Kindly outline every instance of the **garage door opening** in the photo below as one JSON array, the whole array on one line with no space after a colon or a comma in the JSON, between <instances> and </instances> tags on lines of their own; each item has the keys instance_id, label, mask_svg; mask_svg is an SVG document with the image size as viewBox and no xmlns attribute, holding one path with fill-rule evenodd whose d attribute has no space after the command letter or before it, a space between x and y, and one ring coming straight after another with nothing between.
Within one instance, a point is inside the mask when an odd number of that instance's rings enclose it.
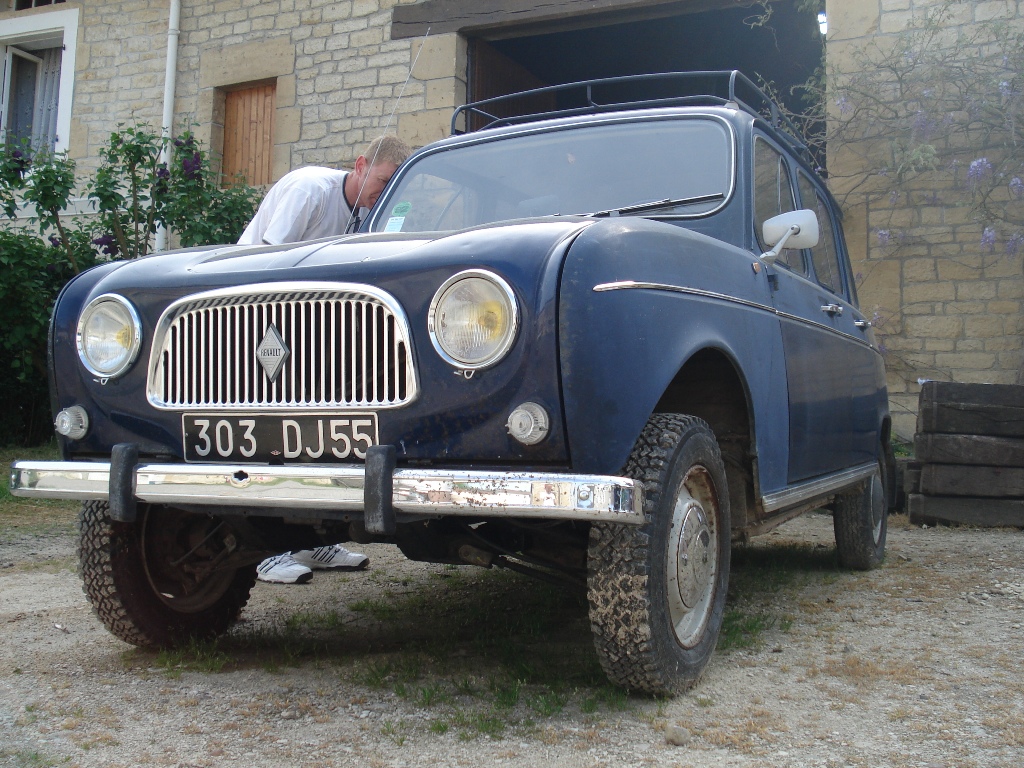
<instances>
[{"instance_id":1,"label":"garage door opening","mask_svg":"<svg viewBox=\"0 0 1024 768\"><path fill-rule=\"evenodd\" d=\"M673 6L675 13L639 20L606 17L605 24L588 17L586 27L565 28L566 21L555 32L536 25L524 31L503 27L469 37L468 100L476 101L532 88L592 79L661 72L738 69L756 83L770 82L789 109L802 111L807 108L800 94L791 96L790 87L806 82L822 64L824 40L816 13L797 9L795 3L776 2L768 19L760 18L760 6L696 12ZM520 113L570 107L549 99L513 105ZM632 92L626 98L641 99L662 97L662 93Z\"/></svg>"}]
</instances>

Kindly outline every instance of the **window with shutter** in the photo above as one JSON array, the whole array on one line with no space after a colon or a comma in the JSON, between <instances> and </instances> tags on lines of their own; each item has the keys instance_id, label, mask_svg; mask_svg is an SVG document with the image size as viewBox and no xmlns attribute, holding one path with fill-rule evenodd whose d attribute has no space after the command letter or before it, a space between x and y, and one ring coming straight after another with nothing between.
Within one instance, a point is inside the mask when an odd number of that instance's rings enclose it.
<instances>
[{"instance_id":1,"label":"window with shutter","mask_svg":"<svg viewBox=\"0 0 1024 768\"><path fill-rule=\"evenodd\" d=\"M35 149L58 151L67 150L70 128L79 9L61 6L60 10L9 19L0 27L0 57L2 61L2 77L0 81L0 141L13 142L29 141ZM49 5L36 0L37 5Z\"/></svg>"}]
</instances>

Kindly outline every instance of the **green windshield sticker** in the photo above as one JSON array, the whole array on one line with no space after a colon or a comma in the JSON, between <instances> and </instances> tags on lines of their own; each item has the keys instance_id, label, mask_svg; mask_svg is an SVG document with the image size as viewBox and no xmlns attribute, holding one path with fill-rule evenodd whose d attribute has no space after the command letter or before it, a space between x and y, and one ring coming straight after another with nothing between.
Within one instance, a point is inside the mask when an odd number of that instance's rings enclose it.
<instances>
[{"instance_id":1,"label":"green windshield sticker","mask_svg":"<svg viewBox=\"0 0 1024 768\"><path fill-rule=\"evenodd\" d=\"M392 216L401 217L405 217L411 209L412 205L410 202L400 202L395 205L392 210Z\"/></svg>"}]
</instances>

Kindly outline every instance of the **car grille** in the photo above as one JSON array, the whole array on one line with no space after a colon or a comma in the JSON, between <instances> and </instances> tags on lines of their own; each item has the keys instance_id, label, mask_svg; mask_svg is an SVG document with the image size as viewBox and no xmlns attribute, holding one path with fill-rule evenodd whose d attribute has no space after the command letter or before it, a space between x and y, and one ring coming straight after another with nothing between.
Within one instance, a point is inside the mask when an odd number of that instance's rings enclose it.
<instances>
[{"instance_id":1,"label":"car grille","mask_svg":"<svg viewBox=\"0 0 1024 768\"><path fill-rule=\"evenodd\" d=\"M384 408L404 405L415 399L417 391L408 324L399 304L389 295L369 286L340 284L285 284L262 285L256 293L253 288L212 291L183 299L168 308L158 324L150 363L148 393L151 404L163 409L245 409L263 407L300 408ZM258 361L257 350L273 325L287 349L283 366L272 381Z\"/></svg>"}]
</instances>

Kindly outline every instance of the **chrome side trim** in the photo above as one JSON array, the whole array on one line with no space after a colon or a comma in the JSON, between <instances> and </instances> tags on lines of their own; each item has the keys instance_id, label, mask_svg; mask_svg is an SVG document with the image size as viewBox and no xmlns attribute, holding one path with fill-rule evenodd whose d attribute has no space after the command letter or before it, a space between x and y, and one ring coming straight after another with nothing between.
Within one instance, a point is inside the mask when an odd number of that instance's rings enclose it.
<instances>
[{"instance_id":1,"label":"chrome side trim","mask_svg":"<svg viewBox=\"0 0 1024 768\"><path fill-rule=\"evenodd\" d=\"M639 281L626 280L594 285L593 292L634 289L644 289L665 291L685 294L737 304L773 314L780 318L811 326L823 330L872 349L877 349L865 339L857 337L827 325L779 310L771 306L720 293L690 287Z\"/></svg>"},{"instance_id":2,"label":"chrome side trim","mask_svg":"<svg viewBox=\"0 0 1024 768\"><path fill-rule=\"evenodd\" d=\"M873 462L845 470L825 477L812 480L782 491L762 496L761 504L765 512L769 512L798 504L819 497L825 496L870 477L878 470L878 463Z\"/></svg>"},{"instance_id":3,"label":"chrome side trim","mask_svg":"<svg viewBox=\"0 0 1024 768\"><path fill-rule=\"evenodd\" d=\"M453 516L580 520L638 525L643 523L644 488L639 481L622 477L555 473L403 469L394 471L393 504L397 512L432 517ZM208 505L245 507L248 514L271 516L311 516L290 514L287 510L320 510L331 513L363 511L365 478L364 465L302 466L276 466L141 464L135 468L136 498L143 502L197 506ZM17 461L11 466L10 492L18 497L107 500L109 493L110 463Z\"/></svg>"}]
</instances>

